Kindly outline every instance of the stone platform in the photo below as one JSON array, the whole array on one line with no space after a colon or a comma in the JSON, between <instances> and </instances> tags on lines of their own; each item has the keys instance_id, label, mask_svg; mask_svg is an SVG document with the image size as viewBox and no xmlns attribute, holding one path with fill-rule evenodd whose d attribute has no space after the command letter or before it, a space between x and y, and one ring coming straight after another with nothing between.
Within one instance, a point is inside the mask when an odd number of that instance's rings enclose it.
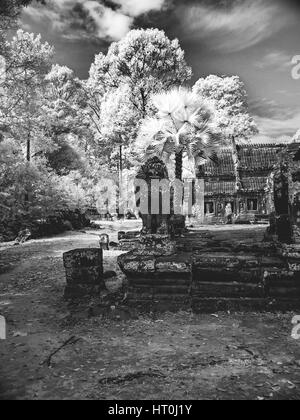
<instances>
[{"instance_id":1,"label":"stone platform","mask_svg":"<svg viewBox=\"0 0 300 420\"><path fill-rule=\"evenodd\" d=\"M225 229L215 234L209 231L191 231L177 239L176 243L169 243L165 253L149 244L143 243L144 239L134 237L133 241L135 248L119 258L119 263L122 270L126 275L129 283L128 294L128 304L146 310L167 310L176 311L180 309L191 309L196 312L213 312L221 310L287 310L300 309L300 246L279 246L258 242L263 231L249 231L247 237L241 243L238 239L245 237L245 232L236 231L230 236Z\"/></svg>"}]
</instances>

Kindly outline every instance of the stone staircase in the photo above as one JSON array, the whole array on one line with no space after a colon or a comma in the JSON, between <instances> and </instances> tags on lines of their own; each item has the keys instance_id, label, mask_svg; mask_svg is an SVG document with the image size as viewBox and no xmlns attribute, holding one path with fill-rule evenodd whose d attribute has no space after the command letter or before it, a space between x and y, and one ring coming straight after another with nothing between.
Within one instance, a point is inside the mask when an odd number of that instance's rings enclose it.
<instances>
[{"instance_id":1,"label":"stone staircase","mask_svg":"<svg viewBox=\"0 0 300 420\"><path fill-rule=\"evenodd\" d=\"M126 275L129 283L128 292L127 303L143 309L168 310L189 309L191 305L192 269L191 254L173 254L169 256L154 256L150 258L137 257L133 250L130 253L120 257L119 262L121 269Z\"/></svg>"},{"instance_id":2,"label":"stone staircase","mask_svg":"<svg viewBox=\"0 0 300 420\"><path fill-rule=\"evenodd\" d=\"M171 247L166 255L138 255L135 250L123 255L119 258L120 265L128 280L128 304L144 310L165 310L176 311L180 309L191 309L195 312L205 312L251 310L289 310L300 309L300 245L278 247L273 244L265 244L261 242L229 242L227 234L222 242L208 233L190 233L178 239L176 249L172 252Z\"/></svg>"}]
</instances>

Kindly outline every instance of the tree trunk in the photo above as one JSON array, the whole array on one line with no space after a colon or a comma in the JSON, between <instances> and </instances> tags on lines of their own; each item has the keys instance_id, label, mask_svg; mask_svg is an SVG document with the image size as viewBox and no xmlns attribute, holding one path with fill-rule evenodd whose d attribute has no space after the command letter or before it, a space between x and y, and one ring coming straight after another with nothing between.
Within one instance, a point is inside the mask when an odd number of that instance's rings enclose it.
<instances>
[{"instance_id":1,"label":"tree trunk","mask_svg":"<svg viewBox=\"0 0 300 420\"><path fill-rule=\"evenodd\" d=\"M26 157L27 163L29 166L31 159L31 136L30 132L28 132L27 139L27 144ZM28 206L29 200L29 192L28 189L25 193L24 202L25 200L26 206Z\"/></svg>"},{"instance_id":2,"label":"tree trunk","mask_svg":"<svg viewBox=\"0 0 300 420\"><path fill-rule=\"evenodd\" d=\"M27 141L27 162L30 162L31 160L31 143L30 136L29 134Z\"/></svg>"},{"instance_id":3,"label":"tree trunk","mask_svg":"<svg viewBox=\"0 0 300 420\"><path fill-rule=\"evenodd\" d=\"M175 169L176 179L178 179L182 181L183 173L183 151L179 151L181 152L177 152L175 158L176 165Z\"/></svg>"}]
</instances>

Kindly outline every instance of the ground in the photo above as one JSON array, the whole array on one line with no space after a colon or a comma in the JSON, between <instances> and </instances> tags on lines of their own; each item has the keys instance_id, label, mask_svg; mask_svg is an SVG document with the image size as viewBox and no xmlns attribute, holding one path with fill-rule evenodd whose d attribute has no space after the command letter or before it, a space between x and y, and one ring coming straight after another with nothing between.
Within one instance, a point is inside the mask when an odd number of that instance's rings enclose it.
<instances>
[{"instance_id":1,"label":"ground","mask_svg":"<svg viewBox=\"0 0 300 420\"><path fill-rule=\"evenodd\" d=\"M0 247L0 314L6 317L8 334L7 341L0 341L0 399L113 399L117 400L134 399L298 399L300 394L300 341L291 338L293 313L282 314L276 313L222 313L206 315L198 315L187 312L143 315L134 315L120 310L114 305L106 312L95 314L87 304L73 306L62 300L65 282L62 256L63 252L80 247L99 246L96 232L83 233L72 232L57 237L30 242L18 248L6 243ZM264 229L255 227L239 228L211 228L212 234L229 236L223 229L231 230L230 237L257 237L263 234ZM105 252L106 270L116 269L117 251ZM113 231L106 225L113 241L116 237L116 230L127 230L129 226L117 226ZM106 284L111 292L119 285L115 282ZM68 344L51 357L49 357L70 339Z\"/></svg>"}]
</instances>

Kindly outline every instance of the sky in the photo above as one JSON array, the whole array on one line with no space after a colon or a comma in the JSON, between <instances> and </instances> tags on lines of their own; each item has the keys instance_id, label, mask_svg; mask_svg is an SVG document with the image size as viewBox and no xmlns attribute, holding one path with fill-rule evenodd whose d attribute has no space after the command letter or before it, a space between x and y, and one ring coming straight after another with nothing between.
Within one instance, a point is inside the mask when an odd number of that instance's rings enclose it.
<instances>
[{"instance_id":1,"label":"sky","mask_svg":"<svg viewBox=\"0 0 300 420\"><path fill-rule=\"evenodd\" d=\"M164 30L171 39L178 38L182 47L185 51L188 64L192 66L194 75L191 83L210 74L225 75L238 75L244 81L248 94L249 108L256 121L262 136L278 137L295 134L300 127L300 79L292 78L293 57L300 56L300 2L289 0L46 0L46 5L39 5L34 2L24 10L21 19L21 25L24 30L41 34L44 40L55 46L56 53L55 62L73 69L78 77L87 79L90 66L98 52L106 53L111 43L122 39L131 29L155 27Z\"/></svg>"}]
</instances>

